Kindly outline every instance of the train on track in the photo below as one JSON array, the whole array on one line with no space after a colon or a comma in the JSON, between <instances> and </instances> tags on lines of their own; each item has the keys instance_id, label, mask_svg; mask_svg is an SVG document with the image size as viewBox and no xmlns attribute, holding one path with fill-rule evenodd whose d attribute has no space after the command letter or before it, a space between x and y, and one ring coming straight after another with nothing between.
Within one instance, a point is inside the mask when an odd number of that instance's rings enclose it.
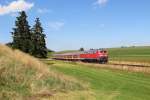
<instances>
[{"instance_id":1,"label":"train on track","mask_svg":"<svg viewBox=\"0 0 150 100\"><path fill-rule=\"evenodd\" d=\"M69 53L57 54L53 55L53 59L60 60L72 61L76 61L91 62L106 63L108 62L108 54L107 50L99 49L91 49L93 50L84 51Z\"/></svg>"}]
</instances>

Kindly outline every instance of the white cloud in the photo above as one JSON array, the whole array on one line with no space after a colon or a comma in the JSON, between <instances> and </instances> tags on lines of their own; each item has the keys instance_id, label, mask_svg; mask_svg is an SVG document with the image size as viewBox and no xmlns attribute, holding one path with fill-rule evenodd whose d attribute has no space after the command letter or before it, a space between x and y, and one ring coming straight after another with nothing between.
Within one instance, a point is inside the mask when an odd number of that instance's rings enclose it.
<instances>
[{"instance_id":1,"label":"white cloud","mask_svg":"<svg viewBox=\"0 0 150 100\"><path fill-rule=\"evenodd\" d=\"M32 8L34 5L35 4L27 2L24 0L16 0L18 1L13 1L7 5L0 5L0 15L5 15L6 14L13 13L24 10L28 10Z\"/></svg>"},{"instance_id":2,"label":"white cloud","mask_svg":"<svg viewBox=\"0 0 150 100\"><path fill-rule=\"evenodd\" d=\"M37 12L42 14L45 13L51 13L53 11L45 8L43 8L41 9L40 7L37 11Z\"/></svg>"},{"instance_id":3,"label":"white cloud","mask_svg":"<svg viewBox=\"0 0 150 100\"><path fill-rule=\"evenodd\" d=\"M108 0L98 0L93 4L101 6L105 6L108 2Z\"/></svg>"},{"instance_id":4,"label":"white cloud","mask_svg":"<svg viewBox=\"0 0 150 100\"><path fill-rule=\"evenodd\" d=\"M61 22L57 21L55 22L50 22L48 23L48 27L52 30L57 30L55 31L59 30L64 27L65 23L60 21Z\"/></svg>"}]
</instances>

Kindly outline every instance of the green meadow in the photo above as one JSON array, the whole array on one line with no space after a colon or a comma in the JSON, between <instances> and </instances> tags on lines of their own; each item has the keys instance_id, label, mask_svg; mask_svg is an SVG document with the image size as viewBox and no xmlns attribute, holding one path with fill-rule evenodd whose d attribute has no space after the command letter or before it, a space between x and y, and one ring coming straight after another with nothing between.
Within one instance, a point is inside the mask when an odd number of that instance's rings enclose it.
<instances>
[{"instance_id":1,"label":"green meadow","mask_svg":"<svg viewBox=\"0 0 150 100\"><path fill-rule=\"evenodd\" d=\"M88 66L86 65L73 62L52 61L51 61L48 61L47 64L48 64L53 68L51 69L56 70L62 73L73 77L83 82L83 85L89 85L89 89L93 94L94 100L150 100L150 75L141 73L137 73L124 71L116 70L101 68L93 68L92 65ZM85 99L80 99L83 100Z\"/></svg>"},{"instance_id":2,"label":"green meadow","mask_svg":"<svg viewBox=\"0 0 150 100\"><path fill-rule=\"evenodd\" d=\"M112 48L108 49L109 55L109 59L112 61L124 61L139 62L144 62L149 63L150 61L150 47L148 46L142 46L144 47L140 46L142 47L133 47L119 48Z\"/></svg>"}]
</instances>

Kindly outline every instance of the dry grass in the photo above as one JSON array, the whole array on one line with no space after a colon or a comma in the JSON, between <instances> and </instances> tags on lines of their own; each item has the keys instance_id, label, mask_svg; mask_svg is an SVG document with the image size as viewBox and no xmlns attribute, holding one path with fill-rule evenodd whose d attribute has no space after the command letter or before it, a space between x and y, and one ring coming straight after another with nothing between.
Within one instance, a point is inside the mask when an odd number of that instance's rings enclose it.
<instances>
[{"instance_id":1,"label":"dry grass","mask_svg":"<svg viewBox=\"0 0 150 100\"><path fill-rule=\"evenodd\" d=\"M78 91L74 92L62 93L60 93L54 96L49 98L49 100L96 100L95 95L95 93L90 91Z\"/></svg>"},{"instance_id":2,"label":"dry grass","mask_svg":"<svg viewBox=\"0 0 150 100\"><path fill-rule=\"evenodd\" d=\"M13 50L6 46L0 44L0 89L0 99L24 99L24 98L32 96L32 95L41 94L46 91L56 94L60 92L79 90L83 90L82 89L88 88L81 85L81 82L71 77L67 76L64 75L55 71L52 71L51 68L41 62L37 59L19 51L20 50Z\"/></svg>"},{"instance_id":3,"label":"dry grass","mask_svg":"<svg viewBox=\"0 0 150 100\"><path fill-rule=\"evenodd\" d=\"M117 65L113 65L114 63L105 64L99 64L85 63L79 62L79 64L85 65L91 67L91 66L97 68L102 68L115 69L120 70L133 72L137 72L148 73L149 75L150 71L150 67L142 67L136 66L138 67L134 66L120 65L123 64L127 64L131 65L129 64L134 65L135 64L136 65L136 63L132 64L133 63L122 63L118 62L120 63L115 63L115 64L119 64Z\"/></svg>"},{"instance_id":4,"label":"dry grass","mask_svg":"<svg viewBox=\"0 0 150 100\"><path fill-rule=\"evenodd\" d=\"M110 64L124 64L133 65L137 66L135 65L142 66L150 66L150 63L145 63L147 62L143 63L145 62L136 62L124 61L109 61Z\"/></svg>"},{"instance_id":5,"label":"dry grass","mask_svg":"<svg viewBox=\"0 0 150 100\"><path fill-rule=\"evenodd\" d=\"M30 56L30 55L23 53L18 50L13 50L6 46L2 45L0 45L0 54L1 58L4 57L6 58L4 60L10 59L14 61L15 62L19 62L23 64L25 65L23 66L30 68L34 68L38 71L44 74L47 74L49 71L48 67L46 67L43 63L39 62L40 61L35 58Z\"/></svg>"},{"instance_id":6,"label":"dry grass","mask_svg":"<svg viewBox=\"0 0 150 100\"><path fill-rule=\"evenodd\" d=\"M90 91L68 91L70 92L60 93L55 94L52 96L48 96L51 95L51 94L45 92L45 94L39 94L32 97L26 98L29 100L96 100L95 95L95 93ZM42 97L44 98L39 98Z\"/></svg>"}]
</instances>

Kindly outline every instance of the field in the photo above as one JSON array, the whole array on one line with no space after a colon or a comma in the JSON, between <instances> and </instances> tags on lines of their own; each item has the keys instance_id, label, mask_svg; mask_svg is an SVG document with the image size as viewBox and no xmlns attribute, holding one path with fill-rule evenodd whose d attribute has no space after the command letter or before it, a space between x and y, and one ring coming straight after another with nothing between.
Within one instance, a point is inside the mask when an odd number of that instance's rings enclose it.
<instances>
[{"instance_id":1,"label":"field","mask_svg":"<svg viewBox=\"0 0 150 100\"><path fill-rule=\"evenodd\" d=\"M150 47L148 46L143 47L145 46L141 47L134 47L120 48L112 48L108 49L109 53L109 57L111 61L124 61L139 62L146 63L150 63Z\"/></svg>"},{"instance_id":2,"label":"field","mask_svg":"<svg viewBox=\"0 0 150 100\"><path fill-rule=\"evenodd\" d=\"M93 98L96 100L150 100L150 95L149 97L150 91L150 75L139 72L139 73L127 71L128 70L124 71L112 69L102 67L100 68L95 68L92 64L72 63L57 61L52 62L54 63L50 66L53 66L52 69L59 71L67 75L73 76L79 80L84 81L84 84L89 84L90 86L91 93L93 93ZM114 48L109 48L107 49L109 53L109 63L123 63L128 64L149 65L150 61L150 47L148 46L140 46L138 47L134 47ZM75 51L76 50L72 51L67 50L69 51L64 51L58 53L77 52ZM114 67L115 69L115 64Z\"/></svg>"},{"instance_id":3,"label":"field","mask_svg":"<svg viewBox=\"0 0 150 100\"><path fill-rule=\"evenodd\" d=\"M150 100L150 75L141 73L137 73L124 71L116 70L101 68L93 68L93 65L89 66L82 64L71 62L52 61L46 63L53 67L51 69L59 71L67 75L73 76L74 77L79 80L83 81L84 86L85 85L89 84L90 86L91 93L93 93L93 100Z\"/></svg>"}]
</instances>

